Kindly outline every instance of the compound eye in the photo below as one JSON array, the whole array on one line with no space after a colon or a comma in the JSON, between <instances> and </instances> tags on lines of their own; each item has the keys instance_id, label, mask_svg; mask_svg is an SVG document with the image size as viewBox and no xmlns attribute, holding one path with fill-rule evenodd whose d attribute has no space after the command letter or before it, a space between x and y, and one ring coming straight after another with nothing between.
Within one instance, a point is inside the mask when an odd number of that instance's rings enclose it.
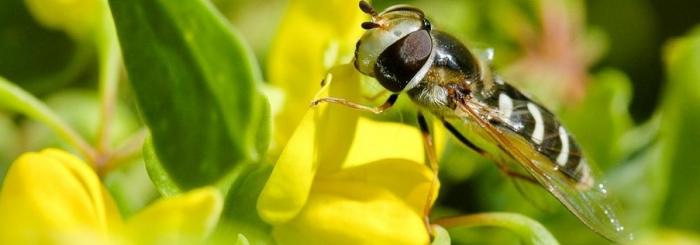
<instances>
[{"instance_id":1,"label":"compound eye","mask_svg":"<svg viewBox=\"0 0 700 245\"><path fill-rule=\"evenodd\" d=\"M432 40L427 30L418 30L400 39L391 45L378 56L376 62L374 69L375 76L382 86L392 92L401 92L405 87L427 61L430 55L432 48Z\"/></svg>"}]
</instances>

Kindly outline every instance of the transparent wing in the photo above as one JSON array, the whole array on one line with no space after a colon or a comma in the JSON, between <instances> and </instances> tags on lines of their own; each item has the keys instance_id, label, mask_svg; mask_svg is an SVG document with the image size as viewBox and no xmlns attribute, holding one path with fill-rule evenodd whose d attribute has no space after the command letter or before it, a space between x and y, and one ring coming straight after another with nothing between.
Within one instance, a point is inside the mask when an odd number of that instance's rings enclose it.
<instances>
[{"instance_id":1,"label":"transparent wing","mask_svg":"<svg viewBox=\"0 0 700 245\"><path fill-rule=\"evenodd\" d=\"M471 103L465 99L463 104L459 104L459 109L463 111L466 118L461 121L475 122L488 138L498 145L501 151L514 160L580 220L593 230L610 240L617 243L628 243L634 236L621 224L618 214L620 214L616 201L611 197L594 168L586 164L582 167L584 172L591 173L589 177L593 182L587 183L586 188L581 188L580 183L573 180L571 174L565 172L554 162L549 158L536 150L534 146L530 143L532 139L528 139L524 136L492 124L495 119L504 122L513 121L512 117L507 118L499 111L478 103Z\"/></svg>"}]
</instances>

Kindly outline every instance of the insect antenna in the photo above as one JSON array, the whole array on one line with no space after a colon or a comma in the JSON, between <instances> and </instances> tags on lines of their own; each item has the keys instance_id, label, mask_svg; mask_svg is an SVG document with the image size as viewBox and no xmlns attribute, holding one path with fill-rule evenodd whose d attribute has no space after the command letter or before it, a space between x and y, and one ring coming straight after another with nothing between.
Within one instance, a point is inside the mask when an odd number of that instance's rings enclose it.
<instances>
[{"instance_id":1,"label":"insect antenna","mask_svg":"<svg viewBox=\"0 0 700 245\"><path fill-rule=\"evenodd\" d=\"M361 2L360 0L359 6L360 8L364 13L369 14L373 17L375 17L378 15L377 13L369 3L363 0Z\"/></svg>"},{"instance_id":2,"label":"insect antenna","mask_svg":"<svg viewBox=\"0 0 700 245\"><path fill-rule=\"evenodd\" d=\"M378 15L376 11L372 8L370 4L363 0L359 2L359 5L360 9L365 13L371 15L373 21L364 22L360 25L363 29L368 30L380 27L381 25L375 22L374 22L378 17Z\"/></svg>"},{"instance_id":3,"label":"insect antenna","mask_svg":"<svg viewBox=\"0 0 700 245\"><path fill-rule=\"evenodd\" d=\"M362 28L366 30L368 30L382 26L380 24L373 22L363 22L361 25Z\"/></svg>"}]
</instances>

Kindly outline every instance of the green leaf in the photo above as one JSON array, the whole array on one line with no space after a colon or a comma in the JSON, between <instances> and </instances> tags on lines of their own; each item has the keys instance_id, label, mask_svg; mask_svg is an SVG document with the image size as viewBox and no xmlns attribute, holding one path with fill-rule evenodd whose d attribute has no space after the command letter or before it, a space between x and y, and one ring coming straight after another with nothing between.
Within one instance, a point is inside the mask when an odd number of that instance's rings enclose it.
<instances>
[{"instance_id":1,"label":"green leaf","mask_svg":"<svg viewBox=\"0 0 700 245\"><path fill-rule=\"evenodd\" d=\"M623 208L619 218L625 227L635 232L635 236L643 235L639 231L655 226L661 209L662 209L668 175L665 175L668 164L662 160L661 155L663 145L659 138L660 116L656 115L645 123L637 126L626 133L620 141L625 153L625 159L616 166L605 173L608 190L620 203Z\"/></svg>"},{"instance_id":2,"label":"green leaf","mask_svg":"<svg viewBox=\"0 0 700 245\"><path fill-rule=\"evenodd\" d=\"M163 165L157 155L154 148L152 138L150 137L145 140L143 150L143 156L146 163L146 168L148 173L151 180L155 185L160 193L165 196L174 196L180 193L184 192L173 180L173 178L169 176L167 171L163 167Z\"/></svg>"},{"instance_id":3,"label":"green leaf","mask_svg":"<svg viewBox=\"0 0 700 245\"><path fill-rule=\"evenodd\" d=\"M31 93L44 93L52 91L76 79L84 70L94 55L91 46L75 42L64 33L60 31L46 29L37 22L28 11L24 1L0 1L0 74Z\"/></svg>"},{"instance_id":4,"label":"green leaf","mask_svg":"<svg viewBox=\"0 0 700 245\"><path fill-rule=\"evenodd\" d=\"M449 234L445 229L438 225L433 225L432 227L434 235L434 238L430 245L449 245L451 244L451 240Z\"/></svg>"},{"instance_id":5,"label":"green leaf","mask_svg":"<svg viewBox=\"0 0 700 245\"><path fill-rule=\"evenodd\" d=\"M244 176L236 180L227 194L225 202L227 204L222 212L219 224L213 240L217 242L224 241L228 241L233 234L243 234L247 240L254 244L273 244L269 235L271 226L263 221L258 214L256 207L259 196L273 169L273 165L269 164L257 164L248 166L241 172L240 176Z\"/></svg>"},{"instance_id":6,"label":"green leaf","mask_svg":"<svg viewBox=\"0 0 700 245\"><path fill-rule=\"evenodd\" d=\"M260 81L260 74L252 55L241 39L207 1L127 0L112 0L110 4L130 81L135 93L142 116L151 130L154 156L148 162L150 174L156 184L171 183L157 186L163 191L186 190L227 180L227 176L242 164L258 162L264 154L269 140L269 115L266 101L256 87L256 82ZM168 181L157 181L164 178Z\"/></svg>"},{"instance_id":7,"label":"green leaf","mask_svg":"<svg viewBox=\"0 0 700 245\"><path fill-rule=\"evenodd\" d=\"M700 230L700 200L695 193L700 193L700 187L697 183L697 176L700 170L698 145L700 147L700 128L698 124L700 120L700 61L700 28L690 35L676 40L668 44L665 50L665 62L668 81L663 98L661 129L664 159L670 166L668 192L661 223L668 226L693 230Z\"/></svg>"},{"instance_id":8,"label":"green leaf","mask_svg":"<svg viewBox=\"0 0 700 245\"><path fill-rule=\"evenodd\" d=\"M249 242L245 236L241 234L238 234L238 239L236 243L236 245L249 245Z\"/></svg>"}]
</instances>

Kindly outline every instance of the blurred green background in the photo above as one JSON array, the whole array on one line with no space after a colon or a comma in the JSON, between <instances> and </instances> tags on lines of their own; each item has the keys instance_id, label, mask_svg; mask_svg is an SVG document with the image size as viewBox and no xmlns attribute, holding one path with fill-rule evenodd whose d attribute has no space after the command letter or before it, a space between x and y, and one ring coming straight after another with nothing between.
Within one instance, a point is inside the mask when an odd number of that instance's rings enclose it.
<instances>
[{"instance_id":1,"label":"blurred green background","mask_svg":"<svg viewBox=\"0 0 700 245\"><path fill-rule=\"evenodd\" d=\"M700 172L700 129L696 128L700 115L700 62L696 31L693 39L670 42L688 34L700 23L700 1L690 0L566 1L546 0L441 1L375 1L371 4L379 11L400 2L422 8L437 28L447 30L473 46L495 49L494 67L512 82L555 110L572 130L603 171L611 189L621 194L619 198L632 222L641 229L642 241L653 245L657 241L668 243L697 238L700 230L700 187L695 178ZM0 0L0 75L53 104L88 104L82 100L68 101L59 98L78 97L90 101L94 94L73 91L95 91L97 84L96 54L92 45L75 41L62 32L47 29L36 23L21 0ZM605 242L560 207L550 212L543 212L529 205L508 180L500 175L493 164L451 142L443 156L443 187L436 214L467 213L490 211L518 211L540 220L564 244L594 244ZM262 70L266 70L268 51L288 2L280 0L241 1L213 0L220 10L244 36L255 52ZM40 134L23 117L0 110L0 176L4 175L7 166L19 153L55 143ZM453 233L453 242L467 244L510 243L517 239L500 229L472 228ZM126 128L134 128L135 108L127 88L121 88L120 97L128 109L120 116ZM569 71L557 61L572 62L584 71ZM586 94L578 98L576 90L566 90L572 88L586 88ZM563 45L559 52L547 53L548 47ZM134 204L134 210L144 204ZM403 113L412 113L408 107Z\"/></svg>"},{"instance_id":2,"label":"blurred green background","mask_svg":"<svg viewBox=\"0 0 700 245\"><path fill-rule=\"evenodd\" d=\"M602 29L605 33L608 44L607 51L601 61L596 63L593 69L609 66L619 68L628 75L633 83L634 93L630 111L637 122L648 119L657 105L664 78L661 60L661 46L669 39L683 35L700 22L700 2L689 0L672 0L668 1L656 0L638 0L616 1L592 0L594 1L582 1L587 25ZM219 5L230 9L228 16L250 42L258 55L261 64L266 64L266 52L273 37L277 23L283 14L286 1L268 0L251 2L241 1L220 1ZM484 22L486 18L499 18L499 9L488 6L502 1L484 1L468 0L466 1L441 1L437 3L429 1L373 1L373 6L377 9L383 9L395 4L408 4L420 7L426 11L429 17L434 16L431 20L441 28L448 26L455 29L473 27L475 22ZM482 33L475 32L460 34L470 41L483 42L487 45L491 43L489 39L493 34L488 32ZM486 12L472 10L468 13L476 16L470 16L462 11L468 7L478 6ZM510 1L526 3L526 1Z\"/></svg>"},{"instance_id":3,"label":"blurred green background","mask_svg":"<svg viewBox=\"0 0 700 245\"><path fill-rule=\"evenodd\" d=\"M700 2L689 0L638 0L616 1L594 0L584 1L581 10L585 15L585 24L591 27L600 28L604 31L606 43L606 54L592 69L604 67L614 67L626 72L633 84L633 97L630 111L635 121L640 122L650 117L658 102L664 80L663 67L661 61L662 45L670 39L684 35L694 26L700 23ZM417 6L424 10L435 24L442 29L448 28L456 30L463 29L458 35L470 42L479 42L492 46L493 30L474 29L475 25L487 26L490 18L508 18L507 13L502 13L497 6L506 2L511 2L525 6L531 1L481 1L476 0L456 1L372 1L373 8L380 10L395 4L407 4ZM255 2L214 0L222 9L253 47L262 65L266 64L266 52L274 36L275 28L284 12L287 1L279 0L264 0Z\"/></svg>"}]
</instances>

